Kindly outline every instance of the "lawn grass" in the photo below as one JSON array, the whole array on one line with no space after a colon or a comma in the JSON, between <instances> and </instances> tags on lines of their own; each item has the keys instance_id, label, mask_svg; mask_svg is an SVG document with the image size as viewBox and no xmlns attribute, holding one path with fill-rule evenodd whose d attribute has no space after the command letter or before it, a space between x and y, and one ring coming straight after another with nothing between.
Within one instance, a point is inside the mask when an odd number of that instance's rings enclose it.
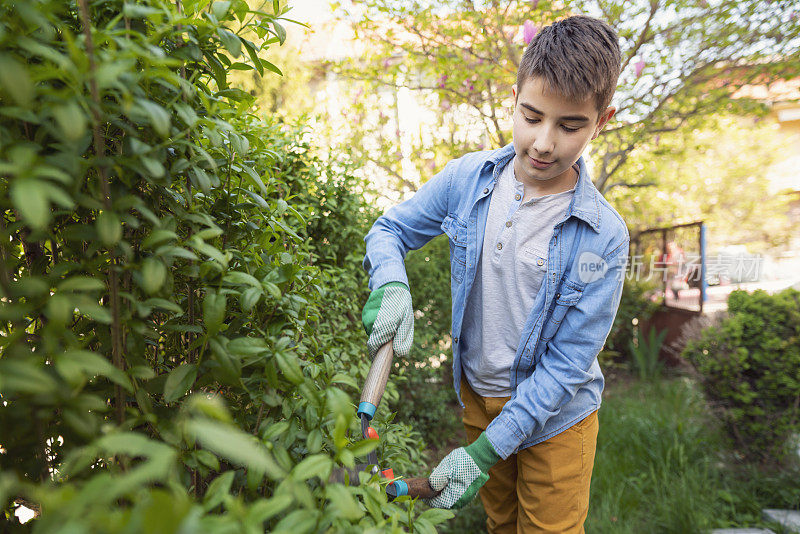
<instances>
[{"instance_id":1,"label":"lawn grass","mask_svg":"<svg viewBox=\"0 0 800 534\"><path fill-rule=\"evenodd\" d=\"M738 458L720 424L711 414L697 384L685 377L672 377L652 383L634 381L607 388L600 414L600 429L586 530L592 533L637 533L646 532L673 533L706 532L713 528L770 526L761 520L761 508L800 508L800 471L796 467L777 471L757 466L737 463Z\"/></svg>"},{"instance_id":2,"label":"lawn grass","mask_svg":"<svg viewBox=\"0 0 800 534\"><path fill-rule=\"evenodd\" d=\"M761 508L800 509L800 469L797 465L779 470L741 463L719 423L710 413L699 386L688 378L673 376L651 383L625 378L607 384L602 407L599 412L600 426L591 491L590 511L585 525L587 533L672 533L681 534L707 532L714 528L751 527L768 527L779 533L778 527L761 521ZM446 525L440 526L440 532L485 532L485 515L477 498Z\"/></svg>"}]
</instances>

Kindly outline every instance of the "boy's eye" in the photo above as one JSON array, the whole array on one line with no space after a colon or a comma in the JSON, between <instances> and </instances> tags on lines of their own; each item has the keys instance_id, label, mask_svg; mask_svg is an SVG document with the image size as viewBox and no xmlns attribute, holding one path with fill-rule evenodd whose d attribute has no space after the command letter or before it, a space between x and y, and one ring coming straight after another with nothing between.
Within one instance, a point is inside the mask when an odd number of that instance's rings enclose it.
<instances>
[{"instance_id":1,"label":"boy's eye","mask_svg":"<svg viewBox=\"0 0 800 534\"><path fill-rule=\"evenodd\" d=\"M579 130L579 128L575 128L566 126L567 125L562 125L561 127L567 132L575 132Z\"/></svg>"},{"instance_id":2,"label":"boy's eye","mask_svg":"<svg viewBox=\"0 0 800 534\"><path fill-rule=\"evenodd\" d=\"M530 118L526 116L525 118L526 122L531 123L535 123L539 122L539 119Z\"/></svg>"}]
</instances>

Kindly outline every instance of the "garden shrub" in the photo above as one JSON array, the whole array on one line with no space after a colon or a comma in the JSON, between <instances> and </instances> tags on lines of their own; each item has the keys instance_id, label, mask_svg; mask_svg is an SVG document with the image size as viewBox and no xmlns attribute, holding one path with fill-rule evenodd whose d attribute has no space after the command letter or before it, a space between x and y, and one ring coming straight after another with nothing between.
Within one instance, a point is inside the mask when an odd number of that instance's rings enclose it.
<instances>
[{"instance_id":1,"label":"garden shrub","mask_svg":"<svg viewBox=\"0 0 800 534\"><path fill-rule=\"evenodd\" d=\"M706 329L699 340L690 341L682 354L697 368L710 401L718 408L726 426L738 446L751 458L769 461L784 461L791 448L791 436L800 430L800 292L788 289L774 295L758 290L750 294L743 291L733 291L728 300L728 316L718 325Z\"/></svg>"},{"instance_id":2,"label":"garden shrub","mask_svg":"<svg viewBox=\"0 0 800 534\"><path fill-rule=\"evenodd\" d=\"M331 469L363 460L376 442L361 440L353 405L369 366L358 314L367 286L360 262L370 212L347 170L314 159L300 132L255 117L250 110L251 96L227 83L230 70L277 71L258 57L259 50L285 39L276 1L269 12L250 10L245 0L213 1L31 0L0 4L0 306L0 531L47 532L306 532L431 531L451 514L437 510L421 512L408 499L389 504L376 476L352 488L327 482ZM382 436L378 456L400 475L421 470L420 435L392 419L383 405L374 422ZM19 502L35 508L41 516L22 527L12 519ZM390 382L387 398L399 396Z\"/></svg>"}]
</instances>

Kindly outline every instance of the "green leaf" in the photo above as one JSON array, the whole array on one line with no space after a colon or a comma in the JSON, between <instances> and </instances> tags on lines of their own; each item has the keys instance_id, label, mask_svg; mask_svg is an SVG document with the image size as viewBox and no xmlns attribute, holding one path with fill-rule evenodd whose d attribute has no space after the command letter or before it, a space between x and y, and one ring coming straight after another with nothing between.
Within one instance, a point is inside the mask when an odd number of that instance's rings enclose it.
<instances>
[{"instance_id":1,"label":"green leaf","mask_svg":"<svg viewBox=\"0 0 800 534\"><path fill-rule=\"evenodd\" d=\"M223 234L222 228L215 226L210 228L206 228L194 234L195 237L204 241L212 239L219 236Z\"/></svg>"},{"instance_id":2,"label":"green leaf","mask_svg":"<svg viewBox=\"0 0 800 534\"><path fill-rule=\"evenodd\" d=\"M189 420L186 426L187 431L206 448L237 465L263 473L274 480L279 480L286 476L286 472L277 463L270 453L252 436L243 432L234 426L210 420L200 419Z\"/></svg>"},{"instance_id":3,"label":"green leaf","mask_svg":"<svg viewBox=\"0 0 800 534\"><path fill-rule=\"evenodd\" d=\"M421 534L435 534L438 532L431 523L425 518L419 517L414 522L414 532L417 532Z\"/></svg>"},{"instance_id":4,"label":"green leaf","mask_svg":"<svg viewBox=\"0 0 800 534\"><path fill-rule=\"evenodd\" d=\"M287 36L286 31L281 24L280 24L275 20L271 21L275 34L278 38L281 45L283 45L285 41Z\"/></svg>"},{"instance_id":5,"label":"green leaf","mask_svg":"<svg viewBox=\"0 0 800 534\"><path fill-rule=\"evenodd\" d=\"M68 101L53 109L53 115L60 130L65 139L71 141L75 141L82 138L86 131L86 117L83 111L78 104L73 101Z\"/></svg>"},{"instance_id":6,"label":"green leaf","mask_svg":"<svg viewBox=\"0 0 800 534\"><path fill-rule=\"evenodd\" d=\"M311 509L296 509L291 512L279 521L270 534L307 534L314 531L317 524L319 511Z\"/></svg>"},{"instance_id":7,"label":"green leaf","mask_svg":"<svg viewBox=\"0 0 800 534\"><path fill-rule=\"evenodd\" d=\"M70 301L68 296L57 293L49 298L47 303L46 314L49 320L55 324L63 326L67 321L73 317L75 307Z\"/></svg>"},{"instance_id":8,"label":"green leaf","mask_svg":"<svg viewBox=\"0 0 800 534\"><path fill-rule=\"evenodd\" d=\"M276 299L280 299L282 295L280 288L275 284L271 282L267 282L263 282L263 287L269 292L272 297Z\"/></svg>"},{"instance_id":9,"label":"green leaf","mask_svg":"<svg viewBox=\"0 0 800 534\"><path fill-rule=\"evenodd\" d=\"M290 506L294 500L292 495L288 494L279 494L267 499L262 499L255 502L250 508L247 513L247 517L248 521L258 525L280 513Z\"/></svg>"},{"instance_id":10,"label":"green leaf","mask_svg":"<svg viewBox=\"0 0 800 534\"><path fill-rule=\"evenodd\" d=\"M111 324L113 320L109 310L97 303L93 302L85 297L75 304L80 312L95 321L105 324Z\"/></svg>"},{"instance_id":11,"label":"green leaf","mask_svg":"<svg viewBox=\"0 0 800 534\"><path fill-rule=\"evenodd\" d=\"M198 414L229 423L232 419L222 399L217 396L210 397L203 393L195 393L183 404L184 408L189 412L194 414Z\"/></svg>"},{"instance_id":12,"label":"green leaf","mask_svg":"<svg viewBox=\"0 0 800 534\"><path fill-rule=\"evenodd\" d=\"M337 416L332 435L334 444L337 450L343 449L348 443L347 435L348 419L344 415L340 414Z\"/></svg>"},{"instance_id":13,"label":"green leaf","mask_svg":"<svg viewBox=\"0 0 800 534\"><path fill-rule=\"evenodd\" d=\"M250 274L239 271L230 271L224 276L224 281L236 285L250 285L260 291L261 289L261 282Z\"/></svg>"},{"instance_id":14,"label":"green leaf","mask_svg":"<svg viewBox=\"0 0 800 534\"><path fill-rule=\"evenodd\" d=\"M4 396L15 393L32 394L45 394L52 393L59 388L58 383L44 370L36 365L31 361L24 361L0 359L0 391L2 391Z\"/></svg>"},{"instance_id":15,"label":"green leaf","mask_svg":"<svg viewBox=\"0 0 800 534\"><path fill-rule=\"evenodd\" d=\"M268 424L266 429L261 435L262 440L272 440L276 437L282 435L288 431L291 425L286 421L280 421L276 423Z\"/></svg>"},{"instance_id":16,"label":"green leaf","mask_svg":"<svg viewBox=\"0 0 800 534\"><path fill-rule=\"evenodd\" d=\"M237 355L244 356L255 355L263 353L268 350L266 344L263 339L252 337L238 337L238 338L231 339L227 345L227 350L232 353Z\"/></svg>"},{"instance_id":17,"label":"green leaf","mask_svg":"<svg viewBox=\"0 0 800 534\"><path fill-rule=\"evenodd\" d=\"M262 195L267 196L268 194L266 187L261 178L255 171L253 168L247 165L243 165L242 168L253 183L255 185L258 187Z\"/></svg>"},{"instance_id":18,"label":"green leaf","mask_svg":"<svg viewBox=\"0 0 800 534\"><path fill-rule=\"evenodd\" d=\"M57 288L59 291L65 292L70 291L97 291L106 289L105 283L98 279L85 276L73 276L60 283Z\"/></svg>"},{"instance_id":19,"label":"green leaf","mask_svg":"<svg viewBox=\"0 0 800 534\"><path fill-rule=\"evenodd\" d=\"M379 442L375 439L364 439L349 445L348 448L355 456L364 456L377 448Z\"/></svg>"},{"instance_id":20,"label":"green leaf","mask_svg":"<svg viewBox=\"0 0 800 534\"><path fill-rule=\"evenodd\" d=\"M215 455L209 451L201 449L196 452L197 458L200 463L208 467L213 471L220 471L220 465L219 461Z\"/></svg>"},{"instance_id":21,"label":"green leaf","mask_svg":"<svg viewBox=\"0 0 800 534\"><path fill-rule=\"evenodd\" d=\"M260 299L263 293L261 286L257 288L251 287L243 292L240 301L241 307L243 311L248 312L255 306Z\"/></svg>"},{"instance_id":22,"label":"green leaf","mask_svg":"<svg viewBox=\"0 0 800 534\"><path fill-rule=\"evenodd\" d=\"M242 43L249 56L260 76L263 76L264 71L261 59L258 57L256 48L254 44L246 39L242 39Z\"/></svg>"},{"instance_id":23,"label":"green leaf","mask_svg":"<svg viewBox=\"0 0 800 534\"><path fill-rule=\"evenodd\" d=\"M299 364L299 358L294 354L288 354L283 351L277 351L275 354L275 358L282 373L290 382L296 385L301 384L304 380L304 376L301 368Z\"/></svg>"},{"instance_id":24,"label":"green leaf","mask_svg":"<svg viewBox=\"0 0 800 534\"><path fill-rule=\"evenodd\" d=\"M321 450L323 437L321 432L317 429L312 429L309 433L306 440L306 444L307 448L311 453L315 453Z\"/></svg>"},{"instance_id":25,"label":"green leaf","mask_svg":"<svg viewBox=\"0 0 800 534\"><path fill-rule=\"evenodd\" d=\"M43 182L33 179L16 179L11 185L10 196L13 203L24 220L32 227L38 229L44 229L49 223L51 214L46 187Z\"/></svg>"},{"instance_id":26,"label":"green leaf","mask_svg":"<svg viewBox=\"0 0 800 534\"><path fill-rule=\"evenodd\" d=\"M161 162L153 158L145 156L142 156L139 160L146 172L146 177L151 178L159 178L163 177L166 173L165 169Z\"/></svg>"},{"instance_id":27,"label":"green leaf","mask_svg":"<svg viewBox=\"0 0 800 534\"><path fill-rule=\"evenodd\" d=\"M217 32L223 45L226 49L234 58L238 58L241 54L241 49L242 43L238 36L227 30L220 27Z\"/></svg>"},{"instance_id":28,"label":"green leaf","mask_svg":"<svg viewBox=\"0 0 800 534\"><path fill-rule=\"evenodd\" d=\"M162 261L154 257L148 257L143 261L141 269L141 281L142 287L147 294L152 294L158 291L163 285L167 277L167 269Z\"/></svg>"},{"instance_id":29,"label":"green leaf","mask_svg":"<svg viewBox=\"0 0 800 534\"><path fill-rule=\"evenodd\" d=\"M209 485L205 493L203 501L203 507L206 511L210 511L230 497L229 492L235 475L235 471L227 471L213 480Z\"/></svg>"},{"instance_id":30,"label":"green leaf","mask_svg":"<svg viewBox=\"0 0 800 534\"><path fill-rule=\"evenodd\" d=\"M228 262L223 253L216 248L207 244L201 240L193 237L186 241L189 245L197 251L215 260L225 267Z\"/></svg>"},{"instance_id":31,"label":"green leaf","mask_svg":"<svg viewBox=\"0 0 800 534\"><path fill-rule=\"evenodd\" d=\"M109 378L112 382L121 386L131 393L133 392L133 388L128 377L124 372L113 365L109 360L97 353L86 350L72 349L74 350L68 350L56 357L55 365L60 374L66 378L73 376L78 372L87 377L102 376Z\"/></svg>"},{"instance_id":32,"label":"green leaf","mask_svg":"<svg viewBox=\"0 0 800 534\"><path fill-rule=\"evenodd\" d=\"M162 229L154 229L149 236L142 241L142 247L145 248L151 249L168 241L177 240L178 236L173 231Z\"/></svg>"},{"instance_id":33,"label":"green leaf","mask_svg":"<svg viewBox=\"0 0 800 534\"><path fill-rule=\"evenodd\" d=\"M276 66L270 62L262 59L261 63L266 69L271 71L281 76L283 76L283 74L281 70Z\"/></svg>"},{"instance_id":34,"label":"green leaf","mask_svg":"<svg viewBox=\"0 0 800 534\"><path fill-rule=\"evenodd\" d=\"M122 237L123 230L119 219L115 213L110 211L101 211L98 215L95 224L99 239L105 245L109 246L118 243Z\"/></svg>"},{"instance_id":35,"label":"green leaf","mask_svg":"<svg viewBox=\"0 0 800 534\"><path fill-rule=\"evenodd\" d=\"M142 5L138 5L130 3L125 3L123 6L123 12L126 17L133 18L142 18L147 17L153 15L161 14L161 11L155 8L147 6Z\"/></svg>"},{"instance_id":36,"label":"green leaf","mask_svg":"<svg viewBox=\"0 0 800 534\"><path fill-rule=\"evenodd\" d=\"M203 304L204 322L210 337L220 331L226 312L226 299L225 295L219 294L212 289L208 289Z\"/></svg>"},{"instance_id":37,"label":"green leaf","mask_svg":"<svg viewBox=\"0 0 800 534\"><path fill-rule=\"evenodd\" d=\"M292 469L291 477L299 481L304 481L315 476L319 477L321 481L326 481L330 475L331 470L333 466L333 460L328 456L324 454L316 454L306 458L299 463Z\"/></svg>"},{"instance_id":38,"label":"green leaf","mask_svg":"<svg viewBox=\"0 0 800 534\"><path fill-rule=\"evenodd\" d=\"M223 20L229 9L231 4L231 2L227 0L215 0L211 7L212 12L217 20Z\"/></svg>"},{"instance_id":39,"label":"green leaf","mask_svg":"<svg viewBox=\"0 0 800 534\"><path fill-rule=\"evenodd\" d=\"M439 524L453 518L455 514L452 511L444 509L433 508L426 510L418 517L423 518L429 522L433 525Z\"/></svg>"},{"instance_id":40,"label":"green leaf","mask_svg":"<svg viewBox=\"0 0 800 534\"><path fill-rule=\"evenodd\" d=\"M170 133L170 117L167 111L160 105L152 101L144 99L138 99L136 103L139 109L147 119L155 131L164 138L168 137Z\"/></svg>"},{"instance_id":41,"label":"green leaf","mask_svg":"<svg viewBox=\"0 0 800 534\"><path fill-rule=\"evenodd\" d=\"M347 520L352 521L358 520L364 515L364 511L359 506L356 500L350 492L349 488L340 484L334 484L326 486L325 491L326 496L341 517Z\"/></svg>"},{"instance_id":42,"label":"green leaf","mask_svg":"<svg viewBox=\"0 0 800 534\"><path fill-rule=\"evenodd\" d=\"M36 93L26 67L11 56L3 53L0 57L0 84L7 94L9 94L14 102L25 108L30 108L33 102L33 97Z\"/></svg>"},{"instance_id":43,"label":"green leaf","mask_svg":"<svg viewBox=\"0 0 800 534\"><path fill-rule=\"evenodd\" d=\"M158 308L178 314L183 314L184 312L180 305L168 300L160 298L150 298L142 303L146 306Z\"/></svg>"},{"instance_id":44,"label":"green leaf","mask_svg":"<svg viewBox=\"0 0 800 534\"><path fill-rule=\"evenodd\" d=\"M338 373L331 379L331 383L340 383L348 385L358 390L358 386L354 377L343 373Z\"/></svg>"},{"instance_id":45,"label":"green leaf","mask_svg":"<svg viewBox=\"0 0 800 534\"><path fill-rule=\"evenodd\" d=\"M196 364L182 364L170 372L165 382L164 389L164 397L166 402L172 402L185 395L194 383L197 377L198 370Z\"/></svg>"}]
</instances>

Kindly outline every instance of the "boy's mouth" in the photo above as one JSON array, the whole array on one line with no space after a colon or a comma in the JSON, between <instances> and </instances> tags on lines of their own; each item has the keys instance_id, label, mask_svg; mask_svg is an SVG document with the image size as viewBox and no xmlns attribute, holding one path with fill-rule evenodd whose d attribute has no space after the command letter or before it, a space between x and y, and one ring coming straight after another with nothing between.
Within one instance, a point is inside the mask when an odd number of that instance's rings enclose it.
<instances>
[{"instance_id":1,"label":"boy's mouth","mask_svg":"<svg viewBox=\"0 0 800 534\"><path fill-rule=\"evenodd\" d=\"M552 165L555 161L544 161L529 157L531 163L534 167L534 168L542 170L547 168Z\"/></svg>"}]
</instances>

